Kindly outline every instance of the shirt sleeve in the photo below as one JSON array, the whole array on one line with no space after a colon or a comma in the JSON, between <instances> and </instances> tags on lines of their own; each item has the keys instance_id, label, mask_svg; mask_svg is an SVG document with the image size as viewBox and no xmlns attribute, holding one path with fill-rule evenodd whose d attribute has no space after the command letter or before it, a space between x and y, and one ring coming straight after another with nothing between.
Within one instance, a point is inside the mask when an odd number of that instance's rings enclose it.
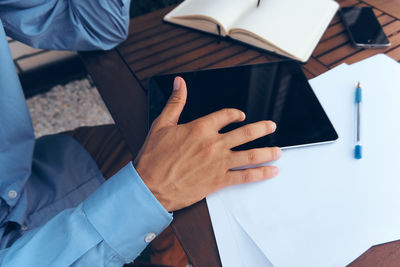
<instances>
[{"instance_id":1,"label":"shirt sleeve","mask_svg":"<svg viewBox=\"0 0 400 267\"><path fill-rule=\"evenodd\" d=\"M130 0L37 0L33 1L19 0L10 0L4 2L0 1L0 17L2 20L7 34L13 38L37 48L47 49L68 50L79 50L110 49L124 40L128 34Z\"/></svg>"},{"instance_id":2,"label":"shirt sleeve","mask_svg":"<svg viewBox=\"0 0 400 267\"><path fill-rule=\"evenodd\" d=\"M29 231L15 242L11 247L0 251L0 266L25 266L28 262L31 267L40 266L119 266L135 259L154 237L161 233L172 221L172 214L166 211L143 182L130 162L105 183L87 199L76 208L65 210L54 217L41 227Z\"/></svg>"}]
</instances>

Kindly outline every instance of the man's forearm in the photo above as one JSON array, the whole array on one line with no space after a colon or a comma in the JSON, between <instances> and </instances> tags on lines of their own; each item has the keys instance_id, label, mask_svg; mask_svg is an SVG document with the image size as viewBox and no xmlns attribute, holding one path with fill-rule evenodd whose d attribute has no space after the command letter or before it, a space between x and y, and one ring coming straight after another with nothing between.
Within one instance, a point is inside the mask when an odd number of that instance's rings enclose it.
<instances>
[{"instance_id":1,"label":"man's forearm","mask_svg":"<svg viewBox=\"0 0 400 267\"><path fill-rule=\"evenodd\" d=\"M104 183L101 187L79 206L73 209L64 210L41 227L31 230L21 237L10 247L0 251L0 262L5 266L49 266L61 264L65 266L97 266L102 263L107 266L120 266L135 259L154 237L162 232L172 221L172 215L165 210L143 183L131 164L129 162L124 168Z\"/></svg>"}]
</instances>

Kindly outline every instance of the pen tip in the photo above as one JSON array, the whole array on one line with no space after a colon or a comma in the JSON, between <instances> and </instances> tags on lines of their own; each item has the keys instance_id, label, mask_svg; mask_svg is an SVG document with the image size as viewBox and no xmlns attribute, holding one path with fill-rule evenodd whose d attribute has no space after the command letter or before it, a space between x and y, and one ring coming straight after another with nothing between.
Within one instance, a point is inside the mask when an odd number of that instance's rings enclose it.
<instances>
[{"instance_id":1,"label":"pen tip","mask_svg":"<svg viewBox=\"0 0 400 267\"><path fill-rule=\"evenodd\" d=\"M358 82L357 87L360 88L361 88L360 82Z\"/></svg>"}]
</instances>

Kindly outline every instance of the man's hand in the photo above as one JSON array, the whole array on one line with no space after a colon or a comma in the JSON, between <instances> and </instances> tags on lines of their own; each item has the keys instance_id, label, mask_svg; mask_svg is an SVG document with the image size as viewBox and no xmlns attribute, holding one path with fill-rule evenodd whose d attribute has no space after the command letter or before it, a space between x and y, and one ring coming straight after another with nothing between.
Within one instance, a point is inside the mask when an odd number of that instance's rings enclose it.
<instances>
[{"instance_id":1,"label":"man's hand","mask_svg":"<svg viewBox=\"0 0 400 267\"><path fill-rule=\"evenodd\" d=\"M190 205L202 199L211 193L230 185L258 181L276 176L279 168L272 166L268 166L242 170L231 170L232 168L262 163L278 159L282 153L278 147L270 148L263 148L233 152L232 148L274 132L276 128L275 122L267 121L262 121L244 126L221 135L218 131L230 123L244 121L245 113L236 109L224 109L213 113L186 124L176 125L186 102L187 91L185 82L181 77L176 77L174 83L174 90L166 106L161 114L153 123L146 140L134 163L137 171L147 186L164 207L170 212Z\"/></svg>"}]
</instances>

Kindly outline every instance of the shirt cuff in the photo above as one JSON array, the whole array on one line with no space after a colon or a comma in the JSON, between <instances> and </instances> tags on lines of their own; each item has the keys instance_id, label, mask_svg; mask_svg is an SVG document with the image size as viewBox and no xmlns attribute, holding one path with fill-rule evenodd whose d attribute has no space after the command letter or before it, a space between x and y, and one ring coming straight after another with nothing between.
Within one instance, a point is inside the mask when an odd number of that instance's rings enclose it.
<instances>
[{"instance_id":1,"label":"shirt cuff","mask_svg":"<svg viewBox=\"0 0 400 267\"><path fill-rule=\"evenodd\" d=\"M161 233L171 222L173 218L171 213L167 212L143 182L131 163L129 163L108 180L94 193L83 203L83 209L89 220L97 231L112 248L123 258L126 263L135 259L154 237Z\"/></svg>"}]
</instances>

